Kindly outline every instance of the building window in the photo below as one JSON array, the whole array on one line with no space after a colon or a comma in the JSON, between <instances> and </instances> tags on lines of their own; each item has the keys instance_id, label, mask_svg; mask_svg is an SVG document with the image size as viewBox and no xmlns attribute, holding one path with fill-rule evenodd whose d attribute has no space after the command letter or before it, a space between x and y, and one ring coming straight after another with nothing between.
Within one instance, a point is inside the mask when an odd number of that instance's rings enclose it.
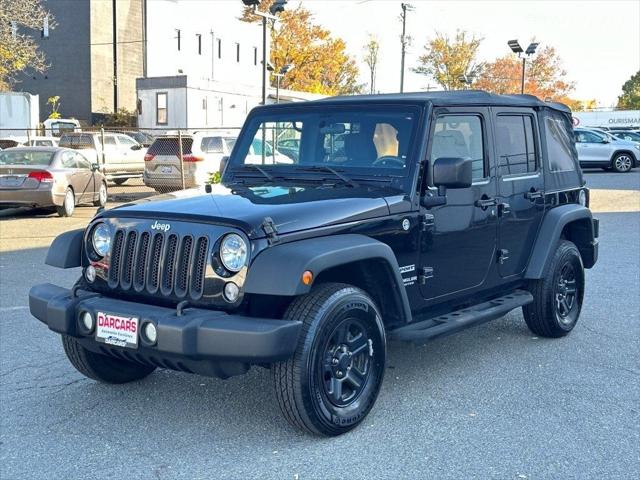
<instances>
[{"instance_id":1,"label":"building window","mask_svg":"<svg viewBox=\"0 0 640 480\"><path fill-rule=\"evenodd\" d=\"M202 35L200 34L196 34L197 38L197 43L198 55L201 55L202 53Z\"/></svg>"},{"instance_id":2,"label":"building window","mask_svg":"<svg viewBox=\"0 0 640 480\"><path fill-rule=\"evenodd\" d=\"M240 44L238 43L236 43L236 60L238 64L240 61Z\"/></svg>"},{"instance_id":3,"label":"building window","mask_svg":"<svg viewBox=\"0 0 640 480\"><path fill-rule=\"evenodd\" d=\"M222 42L220 38L218 38L217 41L217 55L218 59L221 59L222 57Z\"/></svg>"},{"instance_id":4,"label":"building window","mask_svg":"<svg viewBox=\"0 0 640 480\"><path fill-rule=\"evenodd\" d=\"M257 47L253 47L254 66L258 64L258 49Z\"/></svg>"},{"instance_id":5,"label":"building window","mask_svg":"<svg viewBox=\"0 0 640 480\"><path fill-rule=\"evenodd\" d=\"M156 95L156 125L167 125L168 121L167 103L168 97L168 92L157 92Z\"/></svg>"}]
</instances>

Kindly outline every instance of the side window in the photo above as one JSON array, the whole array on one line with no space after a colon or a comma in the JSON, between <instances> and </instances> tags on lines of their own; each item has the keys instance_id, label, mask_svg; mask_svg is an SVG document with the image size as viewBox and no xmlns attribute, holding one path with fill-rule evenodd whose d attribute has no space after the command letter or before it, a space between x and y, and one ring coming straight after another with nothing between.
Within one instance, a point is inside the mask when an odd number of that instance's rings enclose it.
<instances>
[{"instance_id":1,"label":"side window","mask_svg":"<svg viewBox=\"0 0 640 480\"><path fill-rule=\"evenodd\" d=\"M571 171L575 170L573 142L569 121L554 112L545 117L544 123L546 136L545 140L547 152L547 160L550 171Z\"/></svg>"},{"instance_id":2,"label":"side window","mask_svg":"<svg viewBox=\"0 0 640 480\"><path fill-rule=\"evenodd\" d=\"M104 142L105 148L113 149L116 148L116 141L115 136L111 135L105 135L104 138Z\"/></svg>"},{"instance_id":3,"label":"side window","mask_svg":"<svg viewBox=\"0 0 640 480\"><path fill-rule=\"evenodd\" d=\"M118 135L118 140L120 144L124 146L129 148L132 146L137 145L137 142L131 138L125 135Z\"/></svg>"},{"instance_id":4,"label":"side window","mask_svg":"<svg viewBox=\"0 0 640 480\"><path fill-rule=\"evenodd\" d=\"M483 130L481 117L476 115L444 115L437 118L433 134L430 161L430 166L439 158L444 158L448 157L468 159L472 161L472 171L474 180L480 179L486 176L485 168L483 134Z\"/></svg>"},{"instance_id":5,"label":"side window","mask_svg":"<svg viewBox=\"0 0 640 480\"><path fill-rule=\"evenodd\" d=\"M533 117L526 115L498 115L496 122L496 137L498 160L498 172L501 176L534 172L537 170L536 153L533 129Z\"/></svg>"},{"instance_id":6,"label":"side window","mask_svg":"<svg viewBox=\"0 0 640 480\"><path fill-rule=\"evenodd\" d=\"M201 144L201 150L207 153L223 153L223 141L221 137L203 137Z\"/></svg>"},{"instance_id":7,"label":"side window","mask_svg":"<svg viewBox=\"0 0 640 480\"><path fill-rule=\"evenodd\" d=\"M80 168L84 169L88 169L92 168L90 163L85 157L78 153L76 153L75 156L75 160L77 163L77 167Z\"/></svg>"},{"instance_id":8,"label":"side window","mask_svg":"<svg viewBox=\"0 0 640 480\"><path fill-rule=\"evenodd\" d=\"M62 155L61 159L61 163L64 168L77 168L76 156L75 153L71 152L64 152Z\"/></svg>"},{"instance_id":9,"label":"side window","mask_svg":"<svg viewBox=\"0 0 640 480\"><path fill-rule=\"evenodd\" d=\"M167 125L168 121L168 92L157 92L156 95L156 125Z\"/></svg>"}]
</instances>

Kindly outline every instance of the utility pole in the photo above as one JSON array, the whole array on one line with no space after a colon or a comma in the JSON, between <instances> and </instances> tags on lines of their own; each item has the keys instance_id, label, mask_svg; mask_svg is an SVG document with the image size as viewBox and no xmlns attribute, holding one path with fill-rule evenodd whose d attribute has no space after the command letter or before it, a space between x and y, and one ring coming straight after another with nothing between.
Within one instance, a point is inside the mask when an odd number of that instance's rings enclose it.
<instances>
[{"instance_id":1,"label":"utility pole","mask_svg":"<svg viewBox=\"0 0 640 480\"><path fill-rule=\"evenodd\" d=\"M401 51L401 61L400 84L400 93L403 93L404 89L405 58L406 50L407 42L408 44L406 33L406 21L407 11L413 11L414 7L411 5L406 3L402 3L401 6L402 10L401 17L402 22Z\"/></svg>"},{"instance_id":2,"label":"utility pole","mask_svg":"<svg viewBox=\"0 0 640 480\"><path fill-rule=\"evenodd\" d=\"M117 0L112 0L112 26L113 46L113 50L112 54L113 58L113 103L114 113L117 113L118 109L118 66L117 43L117 13L116 6Z\"/></svg>"}]
</instances>

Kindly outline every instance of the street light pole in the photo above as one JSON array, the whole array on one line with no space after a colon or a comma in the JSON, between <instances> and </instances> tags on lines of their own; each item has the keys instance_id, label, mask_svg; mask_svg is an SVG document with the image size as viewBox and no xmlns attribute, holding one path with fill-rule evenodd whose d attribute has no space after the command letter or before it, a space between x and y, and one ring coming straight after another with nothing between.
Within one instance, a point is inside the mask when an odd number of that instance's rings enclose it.
<instances>
[{"instance_id":1,"label":"street light pole","mask_svg":"<svg viewBox=\"0 0 640 480\"><path fill-rule=\"evenodd\" d=\"M405 58L406 52L407 39L406 34L406 17L407 11L411 11L415 9L411 4L401 3L402 12L401 16L402 22L401 51L401 61L400 84L400 93L403 93L404 89Z\"/></svg>"},{"instance_id":2,"label":"street light pole","mask_svg":"<svg viewBox=\"0 0 640 480\"><path fill-rule=\"evenodd\" d=\"M523 50L517 39L508 41L508 45L512 51L512 52L517 54L519 58L522 58L521 88L521 94L524 94L525 86L525 81L526 59L534 54L539 44L538 42L534 42L530 43L526 50L527 51Z\"/></svg>"},{"instance_id":3,"label":"street light pole","mask_svg":"<svg viewBox=\"0 0 640 480\"><path fill-rule=\"evenodd\" d=\"M525 80L526 59L526 56L523 56L522 59L522 64L521 83L521 94L524 94Z\"/></svg>"}]
</instances>

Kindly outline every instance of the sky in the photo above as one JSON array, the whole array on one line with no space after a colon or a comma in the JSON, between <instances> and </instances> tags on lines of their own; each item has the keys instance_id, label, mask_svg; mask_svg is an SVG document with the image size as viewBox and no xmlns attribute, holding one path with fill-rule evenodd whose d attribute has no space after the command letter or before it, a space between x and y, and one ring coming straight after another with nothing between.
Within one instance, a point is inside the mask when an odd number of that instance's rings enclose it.
<instances>
[{"instance_id":1,"label":"sky","mask_svg":"<svg viewBox=\"0 0 640 480\"><path fill-rule=\"evenodd\" d=\"M454 35L457 29L469 31L484 39L479 51L480 60L489 61L510 52L506 41L517 38L525 48L533 36L542 46L553 45L562 60L569 80L577 83L573 97L581 100L596 99L599 107L609 107L615 105L623 83L640 69L640 0L491 0L409 0L416 9L407 14L407 34L414 38L406 56L405 91L416 91L437 86L425 77L411 72L410 67L415 66L427 39L437 31ZM315 21L346 41L349 53L358 61L363 83L368 82L368 68L362 61L369 34L377 35L380 43L377 89L383 92L399 91L400 66L401 2L394 0L302 0L303 5L313 12ZM289 8L296 5L296 0L289 0Z\"/></svg>"}]
</instances>

